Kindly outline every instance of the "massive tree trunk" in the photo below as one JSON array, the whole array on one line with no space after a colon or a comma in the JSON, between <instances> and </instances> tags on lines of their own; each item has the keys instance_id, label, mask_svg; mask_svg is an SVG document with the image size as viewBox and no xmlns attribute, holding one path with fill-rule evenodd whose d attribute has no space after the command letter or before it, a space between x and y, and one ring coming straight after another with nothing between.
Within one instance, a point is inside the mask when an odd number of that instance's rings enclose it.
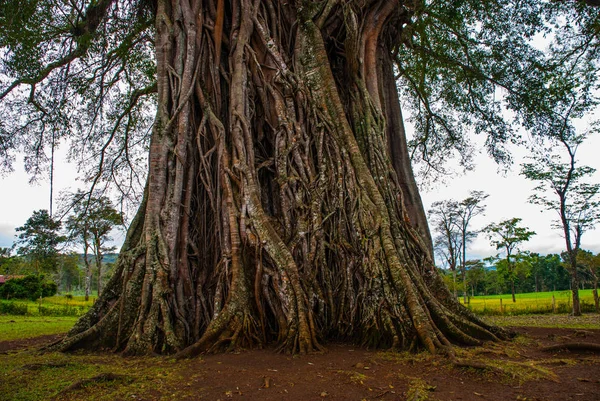
<instances>
[{"instance_id":1,"label":"massive tree trunk","mask_svg":"<svg viewBox=\"0 0 600 401\"><path fill-rule=\"evenodd\" d=\"M451 343L474 344L503 337L505 333L478 320L451 295L434 269L426 222L410 166L393 72L392 53L402 39L402 26L411 16L410 2L386 1L337 1L159 0L156 9L156 42L158 109L150 146L149 175L143 202L130 228L112 277L94 306L56 347L61 350L104 347L135 354L168 353L190 356L203 351L274 344L282 351L306 353L321 350L326 340L341 340L376 346L445 350Z\"/></svg>"}]
</instances>

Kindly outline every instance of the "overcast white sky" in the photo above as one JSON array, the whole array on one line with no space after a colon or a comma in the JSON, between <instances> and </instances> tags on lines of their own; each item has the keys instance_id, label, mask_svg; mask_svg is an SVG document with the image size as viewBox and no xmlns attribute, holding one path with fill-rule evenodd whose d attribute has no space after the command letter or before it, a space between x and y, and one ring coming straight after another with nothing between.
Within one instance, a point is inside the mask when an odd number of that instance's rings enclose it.
<instances>
[{"instance_id":1,"label":"overcast white sky","mask_svg":"<svg viewBox=\"0 0 600 401\"><path fill-rule=\"evenodd\" d=\"M462 200L468 196L470 190L481 190L491 195L487 200L487 210L484 216L479 216L473 220L473 228L481 228L490 223L513 217L522 217L522 224L538 233L522 249L544 254L561 252L564 247L564 240L559 231L551 229L551 221L556 217L554 212L541 212L537 206L528 203L527 199L532 193L533 183L518 175L519 164L527 153L524 149L514 149L515 163L512 170L505 175L500 174L494 162L485 154L478 155L475 160L476 168L464 175L451 179L446 179L443 184L434 184L432 188L422 190L422 197L427 211L434 201L448 199ZM0 247L11 246L14 240L15 228L24 224L34 210L49 208L49 182L29 185L29 177L16 162L16 172L0 180ZM55 170L55 195L66 189L74 190L80 183L76 181L76 167L60 161ZM578 152L580 163L589 165L600 170L600 135L588 139ZM496 254L496 250L491 247L485 235L481 235L468 247L468 258L481 258ZM600 252L600 228L586 233L583 237L583 248L591 250L596 253ZM118 244L123 241L123 235L115 235L115 239ZM600 181L600 172L593 177L595 182ZM65 153L64 145L58 152L59 157Z\"/></svg>"},{"instance_id":2,"label":"overcast white sky","mask_svg":"<svg viewBox=\"0 0 600 401\"><path fill-rule=\"evenodd\" d=\"M446 199L461 200L469 196L470 190L482 190L490 195L486 202L487 208L485 214L473 219L473 229L480 229L491 223L514 217L522 218L521 225L531 229L537 233L530 241L523 245L521 249L544 254L562 252L565 248L565 241L559 230L553 229L550 223L559 216L554 212L540 210L539 206L527 203L535 184L519 175L519 165L527 154L526 149L514 149L513 154L515 162L511 170L505 174L499 173L496 164L485 154L478 155L475 160L476 168L466 174L447 181L444 185L438 185L427 191L422 191L422 198L427 211L433 202ZM579 166L585 164L600 170L600 136L588 138L577 154ZM467 258L482 258L497 254L495 248L490 246L489 241L483 233L469 245ZM582 240L582 248L590 250L596 253L600 252L600 228L584 233ZM593 178L593 182L600 182L600 174L597 170Z\"/></svg>"}]
</instances>

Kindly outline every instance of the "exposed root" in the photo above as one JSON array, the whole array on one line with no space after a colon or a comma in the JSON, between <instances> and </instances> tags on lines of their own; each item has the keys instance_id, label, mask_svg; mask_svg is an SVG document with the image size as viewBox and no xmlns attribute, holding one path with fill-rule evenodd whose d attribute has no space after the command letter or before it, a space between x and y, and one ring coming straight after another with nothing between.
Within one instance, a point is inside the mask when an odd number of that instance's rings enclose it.
<instances>
[{"instance_id":1,"label":"exposed root","mask_svg":"<svg viewBox=\"0 0 600 401\"><path fill-rule=\"evenodd\" d=\"M102 373L93 377L85 379L80 380L74 383L61 391L59 394L62 395L69 392L78 390L97 383L117 382L122 383L128 383L134 380L130 377L125 375L110 373Z\"/></svg>"},{"instance_id":2,"label":"exposed root","mask_svg":"<svg viewBox=\"0 0 600 401\"><path fill-rule=\"evenodd\" d=\"M505 371L497 367L482 362L476 361L457 360L459 359L453 361L453 366L460 368L468 368L485 371L489 371L501 374L505 374Z\"/></svg>"},{"instance_id":3,"label":"exposed root","mask_svg":"<svg viewBox=\"0 0 600 401\"><path fill-rule=\"evenodd\" d=\"M494 373L512 380L516 379L521 384L527 381L544 379L555 382L559 382L557 375L549 369L541 366L536 366L536 364L502 360L491 360L486 362L474 360L454 359L452 365L459 368L473 369L481 371Z\"/></svg>"}]
</instances>

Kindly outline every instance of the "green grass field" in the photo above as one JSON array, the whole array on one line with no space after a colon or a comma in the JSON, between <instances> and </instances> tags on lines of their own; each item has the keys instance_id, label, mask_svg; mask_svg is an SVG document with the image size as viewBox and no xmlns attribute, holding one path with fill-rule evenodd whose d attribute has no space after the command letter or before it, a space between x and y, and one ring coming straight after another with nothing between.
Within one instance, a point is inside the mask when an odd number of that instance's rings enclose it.
<instances>
[{"instance_id":1,"label":"green grass field","mask_svg":"<svg viewBox=\"0 0 600 401\"><path fill-rule=\"evenodd\" d=\"M0 341L8 341L20 339L24 339L46 335L66 333L74 324L78 318L74 317L37 316L22 316L0 315Z\"/></svg>"},{"instance_id":2,"label":"green grass field","mask_svg":"<svg viewBox=\"0 0 600 401\"><path fill-rule=\"evenodd\" d=\"M516 302L513 304L511 294L481 296L471 297L467 306L476 313L486 315L511 314L522 314L553 313L553 303L552 298L554 295L555 303L555 312L560 313L568 313L571 309L572 300L570 290L565 291L526 293L516 294ZM592 290L580 290L579 293L583 311L591 312L594 311L594 303ZM464 302L461 296L459 301ZM499 308L502 304L502 310Z\"/></svg>"},{"instance_id":3,"label":"green grass field","mask_svg":"<svg viewBox=\"0 0 600 401\"><path fill-rule=\"evenodd\" d=\"M96 298L91 296L87 302L83 296L73 296L70 298L63 295L56 295L56 296L44 298L36 301L26 300L0 300L0 314L38 316L82 316L93 304Z\"/></svg>"}]
</instances>

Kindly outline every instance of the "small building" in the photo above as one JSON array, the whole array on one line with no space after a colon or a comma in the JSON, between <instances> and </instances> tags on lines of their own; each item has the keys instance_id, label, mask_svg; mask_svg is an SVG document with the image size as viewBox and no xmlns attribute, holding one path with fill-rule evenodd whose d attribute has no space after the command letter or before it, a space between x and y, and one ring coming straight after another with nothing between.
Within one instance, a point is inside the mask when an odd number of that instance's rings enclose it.
<instances>
[{"instance_id":1,"label":"small building","mask_svg":"<svg viewBox=\"0 0 600 401\"><path fill-rule=\"evenodd\" d=\"M6 281L13 279L18 279L26 277L25 275L0 275L0 286L6 283Z\"/></svg>"}]
</instances>

